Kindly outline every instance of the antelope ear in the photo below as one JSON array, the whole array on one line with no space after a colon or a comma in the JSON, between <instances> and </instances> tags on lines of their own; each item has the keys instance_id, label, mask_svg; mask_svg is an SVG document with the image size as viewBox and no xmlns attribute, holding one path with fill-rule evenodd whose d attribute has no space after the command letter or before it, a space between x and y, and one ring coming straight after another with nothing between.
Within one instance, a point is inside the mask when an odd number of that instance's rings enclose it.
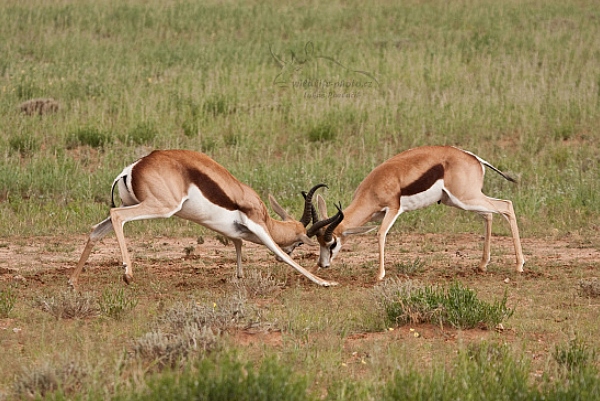
<instances>
[{"instance_id":1,"label":"antelope ear","mask_svg":"<svg viewBox=\"0 0 600 401\"><path fill-rule=\"evenodd\" d=\"M269 200L271 207L276 214L280 216L283 221L293 220L289 214L282 208L271 194L269 194Z\"/></svg>"},{"instance_id":2,"label":"antelope ear","mask_svg":"<svg viewBox=\"0 0 600 401\"><path fill-rule=\"evenodd\" d=\"M317 203L319 214L319 219L321 220L325 220L328 218L327 213L327 206L325 201L323 197L322 198L320 194L317 194Z\"/></svg>"},{"instance_id":3,"label":"antelope ear","mask_svg":"<svg viewBox=\"0 0 600 401\"><path fill-rule=\"evenodd\" d=\"M298 238L305 244L310 246L314 246L318 244L314 242L305 234L301 234Z\"/></svg>"},{"instance_id":4,"label":"antelope ear","mask_svg":"<svg viewBox=\"0 0 600 401\"><path fill-rule=\"evenodd\" d=\"M347 229L341 234L345 236L348 235L364 234L372 231L376 229L378 227L376 226L362 226L360 227L355 227Z\"/></svg>"}]
</instances>

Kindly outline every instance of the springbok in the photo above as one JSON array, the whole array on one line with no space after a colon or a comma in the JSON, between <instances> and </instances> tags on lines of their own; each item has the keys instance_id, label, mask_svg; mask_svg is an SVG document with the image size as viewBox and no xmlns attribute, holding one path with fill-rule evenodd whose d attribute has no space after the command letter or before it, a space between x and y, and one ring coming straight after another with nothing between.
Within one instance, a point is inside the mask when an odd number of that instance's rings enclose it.
<instances>
[{"instance_id":1,"label":"springbok","mask_svg":"<svg viewBox=\"0 0 600 401\"><path fill-rule=\"evenodd\" d=\"M111 190L114 199L114 191L117 186L122 205L116 208L113 200L109 217L94 226L81 257L69 280L70 287L77 288L79 276L95 243L114 229L121 250L125 272L123 278L128 285L133 281L132 264L128 253L123 231L124 224L130 221L177 216L205 226L231 239L235 247L237 256L237 277L243 277L242 258L242 240L265 245L280 260L286 263L313 282L322 286L330 286L338 284L317 277L299 265L289 256L295 247L304 244L314 244L306 233L306 227L311 220L312 196L317 189L326 185L320 184L311 189L306 197L304 213L299 222L295 220L269 195L273 210L282 217L283 221L272 219L269 215L266 207L256 192L248 186L240 182L227 170L205 154L186 150L156 150L125 168L114 180ZM310 228L315 231L327 224L326 220Z\"/></svg>"},{"instance_id":2,"label":"springbok","mask_svg":"<svg viewBox=\"0 0 600 401\"><path fill-rule=\"evenodd\" d=\"M377 234L379 250L379 268L376 280L381 280L385 277L384 250L387 233L401 213L423 208L435 203L440 203L480 214L485 220L485 236L482 259L479 265L479 271L485 271L490 259L490 247L493 213L499 213L509 222L516 256L516 272L523 272L524 258L512 201L490 198L481 193L486 166L511 182L515 180L473 153L449 146L428 146L407 150L389 159L371 171L356 189L351 204L342 211L338 207L338 213L327 221L334 220L325 228L315 229L320 248L318 267L328 267L350 235L364 233L375 229L375 226L362 226L370 221L382 221ZM327 206L322 197L317 194L317 205L322 218L327 218ZM316 213L313 209L312 213L314 222Z\"/></svg>"}]
</instances>

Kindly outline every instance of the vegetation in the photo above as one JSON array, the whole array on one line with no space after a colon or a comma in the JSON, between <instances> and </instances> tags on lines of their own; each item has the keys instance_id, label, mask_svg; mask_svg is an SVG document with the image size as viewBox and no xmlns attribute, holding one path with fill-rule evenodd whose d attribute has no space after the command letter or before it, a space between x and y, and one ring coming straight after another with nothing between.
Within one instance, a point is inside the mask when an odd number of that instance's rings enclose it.
<instances>
[{"instance_id":1,"label":"vegetation","mask_svg":"<svg viewBox=\"0 0 600 401\"><path fill-rule=\"evenodd\" d=\"M588 0L510 1L347 1L319 2L148 0L6 0L0 3L0 262L0 400L42 397L61 399L183 399L458 399L598 399L598 262L585 256L597 252L600 226L600 5ZM81 285L88 293L65 292L67 268L73 267L91 226L106 217L110 203L110 184L123 167L155 148L187 148L205 152L266 198L269 192L296 217L302 212L301 192L322 181L328 185L326 199L347 205L357 185L372 168L404 149L428 144L446 144L468 149L519 179L515 185L489 173L483 192L514 202L528 261L520 278L513 273L511 256L493 254L489 273L476 274L467 269L481 253L472 236L463 250L453 248L461 233L481 234L482 223L475 215L442 206L404 214L395 225L388 241L388 286L409 275L410 291L383 308L381 287L373 288L374 244L350 243L335 267L318 273L343 284L327 291L305 283L261 249L245 246L247 279L233 279L232 245L195 224L175 219L127 224L128 245L136 249L135 285L115 288L119 252L95 254ZM316 250L305 247L294 255L304 266L313 266ZM497 218L493 253L509 232L507 225ZM555 249L578 251L568 260ZM108 236L102 246L114 246Z\"/></svg>"}]
</instances>

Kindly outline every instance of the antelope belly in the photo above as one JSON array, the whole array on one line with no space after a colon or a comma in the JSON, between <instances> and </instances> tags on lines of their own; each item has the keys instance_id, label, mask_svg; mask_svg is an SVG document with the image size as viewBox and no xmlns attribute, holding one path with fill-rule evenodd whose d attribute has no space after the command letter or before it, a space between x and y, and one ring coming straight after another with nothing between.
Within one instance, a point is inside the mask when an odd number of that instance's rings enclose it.
<instances>
[{"instance_id":1,"label":"antelope belly","mask_svg":"<svg viewBox=\"0 0 600 401\"><path fill-rule=\"evenodd\" d=\"M247 219L240 210L229 210L213 203L208 200L197 187L191 186L188 192L188 197L183 203L180 211L176 213L178 217L195 222L224 235L230 238L242 238L242 234L236 227L235 222L243 221Z\"/></svg>"},{"instance_id":2,"label":"antelope belly","mask_svg":"<svg viewBox=\"0 0 600 401\"><path fill-rule=\"evenodd\" d=\"M444 186L444 182L440 179L433 184L430 188L422 192L408 196L400 196L400 211L403 212L415 210L427 207L428 206L441 200Z\"/></svg>"}]
</instances>

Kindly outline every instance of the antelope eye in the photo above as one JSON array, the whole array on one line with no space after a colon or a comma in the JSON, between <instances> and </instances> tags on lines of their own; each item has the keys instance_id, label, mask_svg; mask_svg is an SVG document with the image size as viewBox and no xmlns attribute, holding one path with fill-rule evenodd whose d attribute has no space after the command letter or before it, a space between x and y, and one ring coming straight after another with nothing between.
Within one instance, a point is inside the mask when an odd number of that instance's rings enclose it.
<instances>
[{"instance_id":1,"label":"antelope eye","mask_svg":"<svg viewBox=\"0 0 600 401\"><path fill-rule=\"evenodd\" d=\"M337 244L337 243L335 240L330 246L329 248L331 252L332 251L336 248Z\"/></svg>"}]
</instances>

